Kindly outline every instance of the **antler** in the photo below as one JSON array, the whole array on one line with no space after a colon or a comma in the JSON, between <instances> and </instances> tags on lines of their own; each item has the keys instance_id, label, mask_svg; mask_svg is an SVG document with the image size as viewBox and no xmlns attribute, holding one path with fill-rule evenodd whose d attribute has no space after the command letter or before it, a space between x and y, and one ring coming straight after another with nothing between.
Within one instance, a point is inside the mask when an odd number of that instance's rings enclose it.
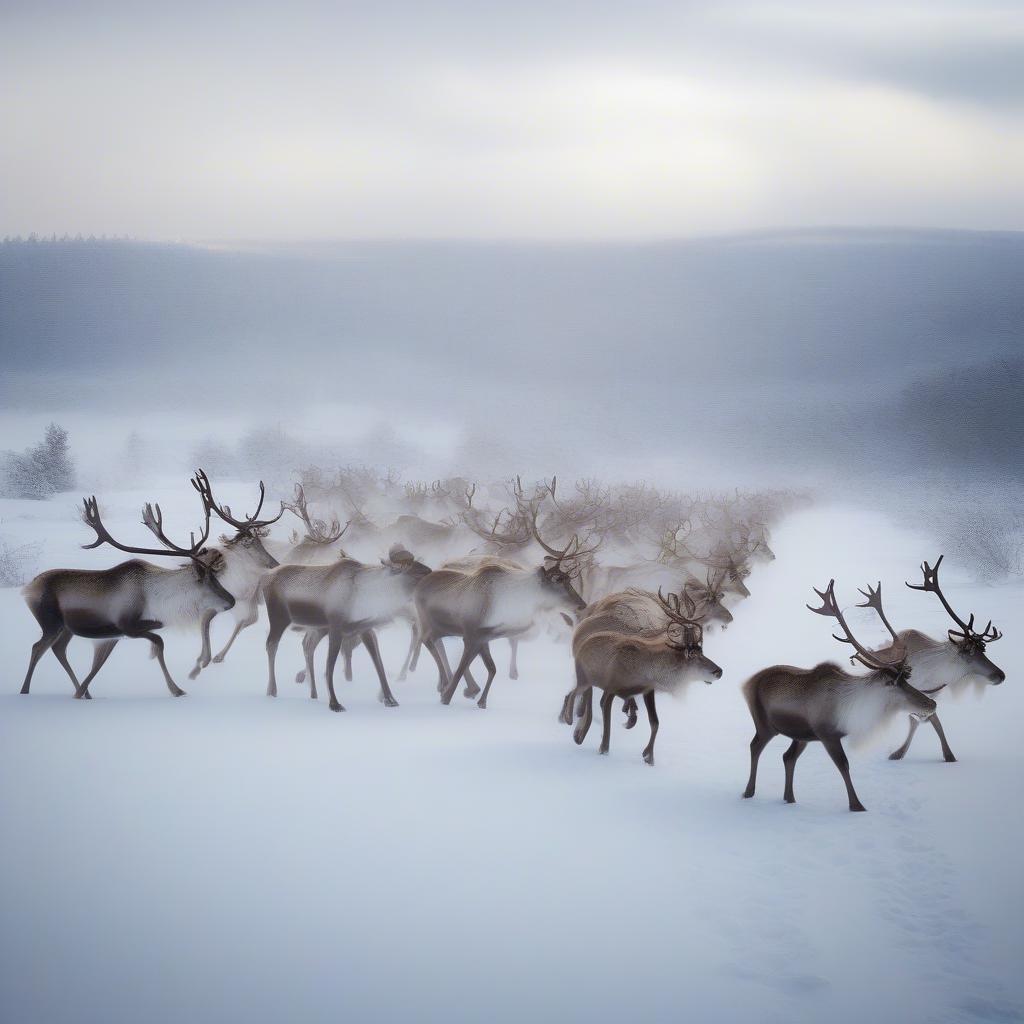
<instances>
[{"instance_id":1,"label":"antler","mask_svg":"<svg viewBox=\"0 0 1024 1024\"><path fill-rule=\"evenodd\" d=\"M205 509L204 531L197 542L192 532L190 547L184 548L169 540L163 532L163 521L160 506L146 503L142 513L142 521L158 538L165 546L160 549L154 549L122 544L112 537L102 522L96 496L83 498L83 522L95 531L97 539L92 543L81 546L86 549L96 548L105 543L125 552L136 554L189 557L197 561L209 536L210 528L210 509Z\"/></svg>"},{"instance_id":2,"label":"antler","mask_svg":"<svg viewBox=\"0 0 1024 1024\"><path fill-rule=\"evenodd\" d=\"M554 561L558 566L564 560L570 560L578 562L583 557L596 551L600 545L599 543L588 549L583 549L577 533L573 534L565 548L560 551L547 544L540 535L537 526L537 509L533 509L530 518L530 527L535 539Z\"/></svg>"},{"instance_id":3,"label":"antler","mask_svg":"<svg viewBox=\"0 0 1024 1024\"><path fill-rule=\"evenodd\" d=\"M686 630L692 631L696 646L701 646L703 641L703 629L700 620L704 616L696 617L696 607L692 598L684 592L681 600L686 610L685 616L680 607L680 595L675 593L663 594L659 586L657 599L663 611L671 622L681 626ZM687 646L684 642L683 647Z\"/></svg>"},{"instance_id":4,"label":"antler","mask_svg":"<svg viewBox=\"0 0 1024 1024\"><path fill-rule=\"evenodd\" d=\"M342 527L337 516L332 517L329 525L326 520L311 517L309 513L303 487L300 483L295 485L296 493L294 503L282 503L283 506L301 519L305 526L307 534L307 539L316 544L325 545L332 544L340 538L351 524L351 519Z\"/></svg>"},{"instance_id":5,"label":"antler","mask_svg":"<svg viewBox=\"0 0 1024 1024\"><path fill-rule=\"evenodd\" d=\"M945 555L940 555L933 568L927 561L922 563L923 583L919 585L907 582L905 586L915 590L935 593L949 615L961 629L957 631L949 630L951 635L959 635L966 639L970 637L987 642L992 642L999 639L1002 635L997 629L993 629L991 619L983 632L976 632L973 627L975 616L971 613L966 623L954 612L941 590L938 578L938 570Z\"/></svg>"},{"instance_id":6,"label":"antler","mask_svg":"<svg viewBox=\"0 0 1024 1024\"><path fill-rule=\"evenodd\" d=\"M865 602L856 606L865 608L869 607L875 610L881 621L892 637L893 641L898 641L898 636L885 615L882 605L881 586L880 580L873 589L869 583L866 590L858 588L860 593L866 598Z\"/></svg>"},{"instance_id":7,"label":"antler","mask_svg":"<svg viewBox=\"0 0 1024 1024\"><path fill-rule=\"evenodd\" d=\"M281 519L285 510L285 505L282 501L278 515L268 520L259 520L258 517L265 499L265 486L262 479L259 483L260 498L255 512L243 520L236 519L232 514L229 506L217 504L213 497L210 481L205 471L200 468L190 482L202 499L208 515L212 510L221 520L242 533L249 533L266 527Z\"/></svg>"},{"instance_id":8,"label":"antler","mask_svg":"<svg viewBox=\"0 0 1024 1024\"><path fill-rule=\"evenodd\" d=\"M855 648L856 653L853 657L871 670L883 670L898 673L904 669L905 657L896 662L886 662L879 659L875 653L862 646L853 635L836 601L834 593L834 579L831 579L825 591L814 590L823 603L821 609L807 605L808 609L817 614L835 618L843 631L844 637L833 633L834 638Z\"/></svg>"}]
</instances>

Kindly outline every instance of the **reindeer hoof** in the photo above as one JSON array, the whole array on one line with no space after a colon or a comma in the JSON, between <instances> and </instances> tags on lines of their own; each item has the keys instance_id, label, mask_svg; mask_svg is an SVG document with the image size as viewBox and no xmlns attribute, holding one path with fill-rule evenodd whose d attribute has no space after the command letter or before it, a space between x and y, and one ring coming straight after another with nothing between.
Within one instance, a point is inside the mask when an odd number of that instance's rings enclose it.
<instances>
[{"instance_id":1,"label":"reindeer hoof","mask_svg":"<svg viewBox=\"0 0 1024 1024\"><path fill-rule=\"evenodd\" d=\"M653 766L655 762L653 754L643 753L643 759L646 764Z\"/></svg>"},{"instance_id":2,"label":"reindeer hoof","mask_svg":"<svg viewBox=\"0 0 1024 1024\"><path fill-rule=\"evenodd\" d=\"M513 680L517 680L519 678L519 674L517 670L511 670L509 674L509 678Z\"/></svg>"},{"instance_id":3,"label":"reindeer hoof","mask_svg":"<svg viewBox=\"0 0 1024 1024\"><path fill-rule=\"evenodd\" d=\"M957 758L951 753L944 756L945 763L957 763Z\"/></svg>"},{"instance_id":4,"label":"reindeer hoof","mask_svg":"<svg viewBox=\"0 0 1024 1024\"><path fill-rule=\"evenodd\" d=\"M186 691L178 688L173 692L173 697L182 697L186 695Z\"/></svg>"},{"instance_id":5,"label":"reindeer hoof","mask_svg":"<svg viewBox=\"0 0 1024 1024\"><path fill-rule=\"evenodd\" d=\"M463 695L468 698L472 698L477 696L480 692L480 688L477 686L471 687L467 686L463 691Z\"/></svg>"},{"instance_id":6,"label":"reindeer hoof","mask_svg":"<svg viewBox=\"0 0 1024 1024\"><path fill-rule=\"evenodd\" d=\"M609 751L608 747L602 747L598 749L598 755L608 755Z\"/></svg>"},{"instance_id":7,"label":"reindeer hoof","mask_svg":"<svg viewBox=\"0 0 1024 1024\"><path fill-rule=\"evenodd\" d=\"M751 799L754 795L754 790L749 788L742 793L742 799Z\"/></svg>"},{"instance_id":8,"label":"reindeer hoof","mask_svg":"<svg viewBox=\"0 0 1024 1024\"><path fill-rule=\"evenodd\" d=\"M906 751L900 750L896 750L889 755L889 759L895 761L902 760Z\"/></svg>"},{"instance_id":9,"label":"reindeer hoof","mask_svg":"<svg viewBox=\"0 0 1024 1024\"><path fill-rule=\"evenodd\" d=\"M212 663L216 663L218 664L222 663L225 659L225 655L223 653L219 653L212 658Z\"/></svg>"},{"instance_id":10,"label":"reindeer hoof","mask_svg":"<svg viewBox=\"0 0 1024 1024\"><path fill-rule=\"evenodd\" d=\"M335 701L329 705L331 711L336 712L342 712L346 710L339 702Z\"/></svg>"},{"instance_id":11,"label":"reindeer hoof","mask_svg":"<svg viewBox=\"0 0 1024 1024\"><path fill-rule=\"evenodd\" d=\"M866 812L867 809L862 805L858 803L858 804L850 806L850 812Z\"/></svg>"},{"instance_id":12,"label":"reindeer hoof","mask_svg":"<svg viewBox=\"0 0 1024 1024\"><path fill-rule=\"evenodd\" d=\"M486 709L487 705L486 701L482 698L476 702L479 709Z\"/></svg>"},{"instance_id":13,"label":"reindeer hoof","mask_svg":"<svg viewBox=\"0 0 1024 1024\"><path fill-rule=\"evenodd\" d=\"M295 677L295 684L301 684L305 682L306 674L304 670L297 673Z\"/></svg>"},{"instance_id":14,"label":"reindeer hoof","mask_svg":"<svg viewBox=\"0 0 1024 1024\"><path fill-rule=\"evenodd\" d=\"M192 680L196 679L199 675L201 671L201 666L197 665L190 671L188 677Z\"/></svg>"},{"instance_id":15,"label":"reindeer hoof","mask_svg":"<svg viewBox=\"0 0 1024 1024\"><path fill-rule=\"evenodd\" d=\"M396 699L390 698L383 701L384 706L389 707L398 707L399 703Z\"/></svg>"}]
</instances>

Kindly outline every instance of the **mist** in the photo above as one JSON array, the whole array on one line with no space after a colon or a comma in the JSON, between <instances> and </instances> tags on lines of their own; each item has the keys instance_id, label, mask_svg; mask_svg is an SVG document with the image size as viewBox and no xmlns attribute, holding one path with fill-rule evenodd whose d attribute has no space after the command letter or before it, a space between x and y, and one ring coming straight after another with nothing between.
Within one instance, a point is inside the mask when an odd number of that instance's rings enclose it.
<instances>
[{"instance_id":1,"label":"mist","mask_svg":"<svg viewBox=\"0 0 1024 1024\"><path fill-rule=\"evenodd\" d=\"M903 475L952 471L972 477L1018 476L1024 428L1019 331L1024 319L1024 242L1011 233L829 231L718 238L652 245L377 243L208 249L117 241L10 243L0 246L1 338L5 355L2 394L8 436L17 441L56 415L73 426L83 456L114 429L191 447L207 435L236 440L247 430L278 430L309 446L327 443L343 456L406 468L424 459L432 472L461 472L497 458L502 472L553 470L571 458L579 473L622 475L668 464L719 485L738 477L803 483L829 465L846 477L882 470Z\"/></svg>"}]
</instances>

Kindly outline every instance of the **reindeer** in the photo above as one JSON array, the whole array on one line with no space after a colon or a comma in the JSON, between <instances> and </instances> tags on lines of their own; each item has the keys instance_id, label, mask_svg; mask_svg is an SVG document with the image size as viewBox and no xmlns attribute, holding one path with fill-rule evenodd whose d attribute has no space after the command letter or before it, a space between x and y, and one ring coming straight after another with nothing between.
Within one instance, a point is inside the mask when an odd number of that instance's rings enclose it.
<instances>
[{"instance_id":1,"label":"reindeer","mask_svg":"<svg viewBox=\"0 0 1024 1024\"><path fill-rule=\"evenodd\" d=\"M583 548L577 535L573 535L564 549L558 550L546 544L537 531L535 509L531 519L532 534L548 554L536 570L519 568L502 560L489 561L470 573L449 568L438 570L422 581L414 593L421 640L434 659L446 683L441 695L442 704L449 704L462 677L473 660L480 656L489 674L477 706L485 708L496 670L488 645L491 640L503 637L520 637L530 630L538 616L550 611L580 612L586 605L573 584L580 572L580 561L591 552ZM448 636L460 636L463 641L463 652L455 674L451 675L440 640ZM475 696L474 690L468 689L464 695Z\"/></svg>"},{"instance_id":2,"label":"reindeer","mask_svg":"<svg viewBox=\"0 0 1024 1024\"><path fill-rule=\"evenodd\" d=\"M306 654L312 698L316 697L312 666L312 653L321 638L328 636L327 675L331 711L344 711L334 690L333 673L337 657L346 639L358 637L367 648L379 677L383 703L391 708L398 705L389 687L374 629L390 622L408 605L417 584L432 571L406 551L395 546L379 566L368 565L346 557L328 566L281 566L266 575L263 588L270 624L267 646L269 674L267 696L277 696L275 660L281 636L291 624L307 630L303 645Z\"/></svg>"},{"instance_id":3,"label":"reindeer","mask_svg":"<svg viewBox=\"0 0 1024 1024\"><path fill-rule=\"evenodd\" d=\"M681 596L669 593L667 599L659 589L656 605L653 595L636 591L612 595L599 602L577 627L573 637L573 651L576 667L576 686L564 697L560 720L571 725L574 707L581 702L583 711L572 738L581 745L589 730L593 716L593 687L602 689L603 732L599 754L609 753L612 702L618 696L628 703L643 695L651 730L649 742L642 755L648 765L654 765L654 747L659 725L655 699L656 692L676 693L699 678L709 684L722 676L722 669L703 654L703 632L693 600L687 595Z\"/></svg>"},{"instance_id":4,"label":"reindeer","mask_svg":"<svg viewBox=\"0 0 1024 1024\"><path fill-rule=\"evenodd\" d=\"M906 630L896 633L885 616L881 603L881 584L861 592L867 599L861 607L873 607L890 634L892 643L877 652L880 657L891 658L893 650L903 650L923 691L933 697L948 693L958 695L973 681L981 684L1000 685L1005 679L1005 673L985 655L987 645L1001 638L1002 634L989 623L981 633L974 629L974 614L965 622L955 613L943 594L939 584L938 573L943 555L931 567L926 561L922 564L923 584L905 584L915 590L934 593L959 628L947 630L947 638L936 639L916 630ZM933 714L927 719L936 731L945 762L956 762L937 714ZM901 760L909 749L921 720L911 715L908 735L904 743L890 754L891 760Z\"/></svg>"},{"instance_id":5,"label":"reindeer","mask_svg":"<svg viewBox=\"0 0 1024 1024\"><path fill-rule=\"evenodd\" d=\"M54 569L40 574L23 589L24 599L44 632L33 647L21 694L28 694L35 665L49 648L70 677L78 699L90 699L89 686L122 636L148 639L172 696L185 695L170 676L165 662L160 629L201 619L207 630L211 615L233 608L236 599L216 579L223 560L210 558L204 547L210 532L210 513L206 509L203 533L186 548L176 545L163 534L161 507L146 505L142 519L164 545L159 550L126 545L114 540L102 522L95 496L83 501L83 521L95 531L97 540L82 547L90 550L105 543L127 553L189 558L187 565L168 570L138 559L131 559L105 570ZM92 665L85 679L79 683L65 653L73 635L96 640Z\"/></svg>"},{"instance_id":6,"label":"reindeer","mask_svg":"<svg viewBox=\"0 0 1024 1024\"><path fill-rule=\"evenodd\" d=\"M936 701L907 682L911 672L905 651L896 648L887 658L862 646L853 635L836 601L832 579L824 591L815 590L823 607L806 606L814 613L836 619L844 635L834 637L856 649L852 658L868 668L868 675L853 675L832 662L821 663L810 670L781 665L759 671L744 684L743 690L756 730L750 744L751 760L750 776L743 797L754 796L758 760L767 743L779 733L793 740L783 757L785 772L784 801L794 803L793 781L796 762L809 742L820 741L843 777L851 811L865 811L855 791L842 741L845 737L862 738L869 735L898 713L908 713L921 720L935 713Z\"/></svg>"},{"instance_id":7,"label":"reindeer","mask_svg":"<svg viewBox=\"0 0 1024 1024\"><path fill-rule=\"evenodd\" d=\"M241 631L257 622L260 597L260 581L264 573L280 564L266 549L263 543L271 525L280 519L284 511L283 503L277 516L264 520L258 519L265 497L265 486L261 480L259 484L260 493L256 511L244 519L234 517L229 506L218 504L213 497L211 484L206 473L200 468L190 482L201 498L207 517L212 513L236 532L231 536L221 535L219 546L211 547L204 558L220 559L219 581L235 598L236 624L230 638L219 653L211 658L210 623L217 612L209 610L200 623L202 641L200 652L189 675L192 680L212 662L221 663ZM143 523L164 544L165 539L148 506L143 515Z\"/></svg>"},{"instance_id":8,"label":"reindeer","mask_svg":"<svg viewBox=\"0 0 1024 1024\"><path fill-rule=\"evenodd\" d=\"M283 507L299 518L305 529L304 536L293 530L292 539L293 546L283 558L286 564L327 564L341 557L345 557L345 552L339 543L351 524L351 519L342 527L338 517L334 514L329 521L313 516L309 510L303 485L297 482L293 501L282 503Z\"/></svg>"}]
</instances>

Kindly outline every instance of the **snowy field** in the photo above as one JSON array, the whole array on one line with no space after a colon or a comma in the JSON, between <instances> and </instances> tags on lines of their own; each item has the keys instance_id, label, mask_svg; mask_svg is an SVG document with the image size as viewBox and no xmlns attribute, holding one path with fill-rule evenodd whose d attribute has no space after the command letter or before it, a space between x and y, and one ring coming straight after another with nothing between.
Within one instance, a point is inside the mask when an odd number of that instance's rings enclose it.
<instances>
[{"instance_id":1,"label":"snowy field","mask_svg":"<svg viewBox=\"0 0 1024 1024\"><path fill-rule=\"evenodd\" d=\"M933 545L868 513L817 507L787 519L773 535L776 562L756 568L730 630L707 636L706 652L726 670L721 681L662 704L656 767L641 762L647 722L624 731L617 711L610 757L597 756L598 724L579 749L556 715L573 678L569 649L549 640L522 645L519 681L507 679L507 645L494 645L500 670L486 712L460 696L447 708L438 703L430 659L395 689L401 708L384 709L366 651L356 651L354 682L339 685L346 714L331 714L290 680L300 661L298 638L289 633L279 655L282 697L265 698L264 623L244 633L226 662L187 680L199 638L168 633L168 663L188 697L171 699L144 642L123 640L83 703L52 656L41 661L29 697L17 695L37 629L16 589L0 590L0 647L6 674L0 698L0 1018L7 1024L48 1022L359 1021L1015 1021L1024 1018L1022 847L1024 587L972 585L963 567L944 562L944 587L956 607L994 620L1006 635L989 653L1009 676L1005 685L939 708L958 764L944 764L934 732L925 725L904 763L886 759L904 735L905 720L869 748L850 751L855 784L869 814L849 814L841 778L818 744L798 763L795 806L782 803L784 739L775 739L762 758L757 796L743 801L752 728L739 686L755 669L780 661L805 665L842 655L825 621L803 609L833 575L842 604L853 604L857 586L882 578L893 624L943 633L949 624L936 598L904 589ZM43 503L0 501L0 533L11 543L45 540L40 566L97 567L120 560L114 552L78 550L90 532L75 519L74 495ZM161 493L102 494L114 534L127 537L143 500ZM180 485L180 501L165 500L168 528L180 537L196 508ZM404 626L381 635L393 680L408 640ZM91 645L78 639L69 651L77 669L87 668ZM876 623L857 612L862 634L881 641ZM215 622L214 644L228 636L231 619Z\"/></svg>"}]
</instances>

